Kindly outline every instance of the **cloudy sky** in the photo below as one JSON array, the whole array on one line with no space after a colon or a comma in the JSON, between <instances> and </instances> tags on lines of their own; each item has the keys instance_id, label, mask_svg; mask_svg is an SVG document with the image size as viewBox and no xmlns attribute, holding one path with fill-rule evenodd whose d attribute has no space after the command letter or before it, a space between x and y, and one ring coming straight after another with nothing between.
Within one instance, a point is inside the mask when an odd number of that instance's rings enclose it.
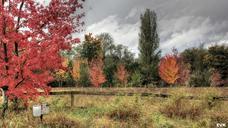
<instances>
[{"instance_id":1,"label":"cloudy sky","mask_svg":"<svg viewBox=\"0 0 228 128\"><path fill-rule=\"evenodd\" d=\"M86 0L85 7L85 14L86 12L85 21L86 25L84 27L85 31L81 35L91 32L96 35L105 32L107 32L111 34L117 44L122 44L128 46L131 51L137 54L138 52L138 37L140 22L140 14L144 12L146 8L156 11L158 18L159 31L160 41L160 48L164 54L170 52L173 47L175 47L180 51L190 47L196 47L200 45L200 43L206 43L206 46L208 46L215 43L228 45L228 0Z\"/></svg>"}]
</instances>

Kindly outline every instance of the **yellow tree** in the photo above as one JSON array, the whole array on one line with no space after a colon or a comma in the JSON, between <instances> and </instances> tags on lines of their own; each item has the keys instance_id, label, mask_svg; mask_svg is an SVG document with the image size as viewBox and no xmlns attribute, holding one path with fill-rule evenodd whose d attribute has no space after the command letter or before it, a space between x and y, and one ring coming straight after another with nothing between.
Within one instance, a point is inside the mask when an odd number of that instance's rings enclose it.
<instances>
[{"instance_id":1,"label":"yellow tree","mask_svg":"<svg viewBox=\"0 0 228 128\"><path fill-rule=\"evenodd\" d=\"M75 80L78 80L80 77L80 66L81 62L80 59L75 59L74 61L73 59L73 64L72 75Z\"/></svg>"},{"instance_id":2,"label":"yellow tree","mask_svg":"<svg viewBox=\"0 0 228 128\"><path fill-rule=\"evenodd\" d=\"M67 73L66 70L68 66L69 62L68 58L63 58L62 65L63 68L58 70L59 71L55 72L54 76L56 80L57 79L59 82L59 84L62 84L61 81L66 79L67 75L65 74Z\"/></svg>"},{"instance_id":3,"label":"yellow tree","mask_svg":"<svg viewBox=\"0 0 228 128\"><path fill-rule=\"evenodd\" d=\"M86 60L79 57L76 57L73 61L72 75L75 80L81 79L80 78L80 66L83 64L88 64Z\"/></svg>"}]
</instances>

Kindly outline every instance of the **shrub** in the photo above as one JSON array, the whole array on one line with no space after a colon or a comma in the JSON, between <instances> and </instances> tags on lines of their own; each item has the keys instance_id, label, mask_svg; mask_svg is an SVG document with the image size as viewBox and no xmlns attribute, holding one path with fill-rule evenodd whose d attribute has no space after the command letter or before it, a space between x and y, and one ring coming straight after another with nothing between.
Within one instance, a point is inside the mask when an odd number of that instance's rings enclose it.
<instances>
[{"instance_id":1,"label":"shrub","mask_svg":"<svg viewBox=\"0 0 228 128\"><path fill-rule=\"evenodd\" d=\"M48 116L50 117L46 119L43 125L44 126L48 127L49 128L80 128L83 126L80 123L80 122L74 120L61 113L60 114L56 114L51 116Z\"/></svg>"},{"instance_id":2,"label":"shrub","mask_svg":"<svg viewBox=\"0 0 228 128\"><path fill-rule=\"evenodd\" d=\"M193 87L206 87L210 86L211 82L210 83L210 78L211 74L210 70L206 69L203 71L196 71L191 74L190 78L189 85Z\"/></svg>"},{"instance_id":3,"label":"shrub","mask_svg":"<svg viewBox=\"0 0 228 128\"><path fill-rule=\"evenodd\" d=\"M116 127L117 123L116 125L112 120L105 118L100 118L93 120L92 123L90 121L91 125L90 127L93 128L116 128L117 126Z\"/></svg>"},{"instance_id":4,"label":"shrub","mask_svg":"<svg viewBox=\"0 0 228 128\"><path fill-rule=\"evenodd\" d=\"M141 84L141 79L142 77L140 73L138 72L136 72L132 74L131 79L131 83L130 84L135 87L141 86L142 82Z\"/></svg>"},{"instance_id":5,"label":"shrub","mask_svg":"<svg viewBox=\"0 0 228 128\"><path fill-rule=\"evenodd\" d=\"M220 105L220 102L214 98L220 95L218 91L216 90L212 90L210 91L205 92L201 97L202 99L202 105L204 108L211 109L215 107Z\"/></svg>"},{"instance_id":6,"label":"shrub","mask_svg":"<svg viewBox=\"0 0 228 128\"><path fill-rule=\"evenodd\" d=\"M161 114L157 113L156 112L153 116L153 122L157 122L153 124L154 127L159 128L174 128L174 125L163 116Z\"/></svg>"},{"instance_id":7,"label":"shrub","mask_svg":"<svg viewBox=\"0 0 228 128\"><path fill-rule=\"evenodd\" d=\"M117 101L112 105L111 106L110 110L107 114L108 117L115 120L122 121L128 121L126 120L135 121L139 121L139 120L141 116L141 110L140 106L138 99L139 98L135 98L134 100L129 99L125 100L121 99L122 100L117 99Z\"/></svg>"},{"instance_id":8,"label":"shrub","mask_svg":"<svg viewBox=\"0 0 228 128\"><path fill-rule=\"evenodd\" d=\"M65 98L63 97L65 96L60 96L58 97L52 98L51 102L50 103L50 107L54 109L56 111L61 111L65 108L66 108L69 102L69 100Z\"/></svg>"},{"instance_id":9,"label":"shrub","mask_svg":"<svg viewBox=\"0 0 228 128\"><path fill-rule=\"evenodd\" d=\"M194 125L192 126L195 128L210 128L211 120L209 119L202 119L204 120L200 120Z\"/></svg>"},{"instance_id":10,"label":"shrub","mask_svg":"<svg viewBox=\"0 0 228 128\"><path fill-rule=\"evenodd\" d=\"M161 109L160 107L160 111L163 115L164 113L167 117L174 118L172 117L177 117L181 118L186 119L186 118L195 119L201 115L202 111L200 104L192 103L191 101L180 96L178 96L171 98Z\"/></svg>"},{"instance_id":11,"label":"shrub","mask_svg":"<svg viewBox=\"0 0 228 128\"><path fill-rule=\"evenodd\" d=\"M228 112L221 111L217 111L215 112L211 112L210 115L211 122L210 126L212 127L216 127L216 124L219 123L227 123L228 121Z\"/></svg>"}]
</instances>

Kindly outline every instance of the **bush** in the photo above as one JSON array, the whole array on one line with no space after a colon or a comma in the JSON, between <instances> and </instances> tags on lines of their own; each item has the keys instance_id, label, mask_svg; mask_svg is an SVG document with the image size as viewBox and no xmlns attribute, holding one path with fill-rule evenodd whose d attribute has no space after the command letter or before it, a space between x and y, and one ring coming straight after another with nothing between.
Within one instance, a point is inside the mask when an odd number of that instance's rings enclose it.
<instances>
[{"instance_id":1,"label":"bush","mask_svg":"<svg viewBox=\"0 0 228 128\"><path fill-rule=\"evenodd\" d=\"M68 117L62 113L58 114L53 115L46 119L43 125L44 126L50 128L80 128L83 126L80 123L80 122L74 120Z\"/></svg>"},{"instance_id":2,"label":"bush","mask_svg":"<svg viewBox=\"0 0 228 128\"><path fill-rule=\"evenodd\" d=\"M142 86L141 85L141 77L142 77L140 73L138 72L136 72L132 74L131 79L131 84L130 82L131 86L136 87Z\"/></svg>"},{"instance_id":3,"label":"bush","mask_svg":"<svg viewBox=\"0 0 228 128\"><path fill-rule=\"evenodd\" d=\"M180 96L178 96L171 98L161 109L160 107L160 111L163 115L164 113L167 117L174 118L172 117L177 117L181 118L186 119L186 118L195 119L201 115L202 111L202 109L200 105L190 101L189 99L184 99L184 98Z\"/></svg>"},{"instance_id":4,"label":"bush","mask_svg":"<svg viewBox=\"0 0 228 128\"><path fill-rule=\"evenodd\" d=\"M155 113L153 116L153 122L157 122L153 124L155 126L153 127L160 128L174 128L174 125L164 117L160 114L159 113Z\"/></svg>"},{"instance_id":5,"label":"bush","mask_svg":"<svg viewBox=\"0 0 228 128\"><path fill-rule=\"evenodd\" d=\"M211 120L209 119L202 119L204 120L200 120L194 125L192 126L195 128L210 128ZM214 127L213 126L213 128L214 128Z\"/></svg>"},{"instance_id":6,"label":"bush","mask_svg":"<svg viewBox=\"0 0 228 128\"><path fill-rule=\"evenodd\" d=\"M202 105L204 108L211 109L217 106L217 107L222 104L217 100L214 98L220 95L218 91L216 90L212 90L210 91L205 92L201 97L202 99Z\"/></svg>"},{"instance_id":7,"label":"bush","mask_svg":"<svg viewBox=\"0 0 228 128\"><path fill-rule=\"evenodd\" d=\"M141 111L140 104L138 102L138 98L133 99L135 100L125 99L127 100L120 99L122 100L117 99L115 103L112 105L111 106L110 110L107 114L108 117L115 120L122 121L128 121L126 120L135 121L139 121L139 120L141 116Z\"/></svg>"},{"instance_id":8,"label":"bush","mask_svg":"<svg viewBox=\"0 0 228 128\"><path fill-rule=\"evenodd\" d=\"M210 76L211 76L211 72L207 69L205 69L205 70L201 72L202 71L197 71L193 72L190 78L189 85L193 87L207 87L211 85Z\"/></svg>"},{"instance_id":9,"label":"bush","mask_svg":"<svg viewBox=\"0 0 228 128\"><path fill-rule=\"evenodd\" d=\"M228 121L228 112L221 111L217 111L215 112L211 112L210 115L211 122L210 126L212 127L216 127L216 124L219 123L227 123ZM226 127L227 128L228 126Z\"/></svg>"},{"instance_id":10,"label":"bush","mask_svg":"<svg viewBox=\"0 0 228 128\"><path fill-rule=\"evenodd\" d=\"M69 99L64 97L65 96L58 96L60 97L56 97L52 98L49 104L50 104L50 108L51 108L56 111L62 111L65 107L66 109L67 105L70 105L67 103L70 103Z\"/></svg>"}]
</instances>

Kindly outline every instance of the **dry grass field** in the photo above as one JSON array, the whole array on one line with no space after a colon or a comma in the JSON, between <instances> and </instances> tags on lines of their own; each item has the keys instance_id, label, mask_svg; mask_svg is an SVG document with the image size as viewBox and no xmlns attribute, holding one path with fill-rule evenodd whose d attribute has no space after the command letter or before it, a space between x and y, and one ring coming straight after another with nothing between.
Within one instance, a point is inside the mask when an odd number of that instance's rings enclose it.
<instances>
[{"instance_id":1,"label":"dry grass field","mask_svg":"<svg viewBox=\"0 0 228 128\"><path fill-rule=\"evenodd\" d=\"M68 95L58 95L43 97L41 97L35 101L31 102L27 110L20 110L17 114L10 109L7 114L6 118L0 120L0 126L7 128L215 128L217 123L225 123L227 126L228 120L228 102L215 100L212 97L216 96L227 95L222 89L211 88L207 89L197 89L197 90L186 88L177 88L175 89L158 89L163 93L172 93L172 96L168 98L162 98L153 96L143 97L136 94L133 96L123 96L81 95L75 95L73 107L70 102L72 96ZM50 104L50 113L44 116L43 122L41 122L39 118L32 117L32 105L44 102ZM132 92L133 91L137 92L154 91L155 94L157 89L121 89L104 89L84 88L79 91L110 91L115 92L128 91ZM188 96L190 95L196 95L201 98L198 100L194 100L184 99L183 96ZM65 89L56 89L60 91Z\"/></svg>"}]
</instances>

